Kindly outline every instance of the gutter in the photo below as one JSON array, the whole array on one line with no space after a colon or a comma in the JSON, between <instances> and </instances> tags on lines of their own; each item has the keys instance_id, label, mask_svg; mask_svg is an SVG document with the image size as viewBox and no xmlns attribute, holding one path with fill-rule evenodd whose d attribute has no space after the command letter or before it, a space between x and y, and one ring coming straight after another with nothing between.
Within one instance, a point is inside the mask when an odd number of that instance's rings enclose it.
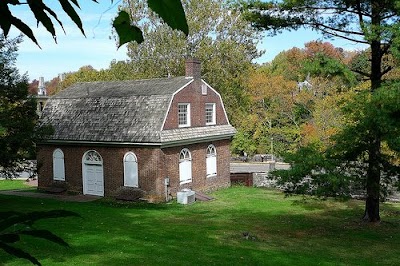
<instances>
[{"instance_id":1,"label":"gutter","mask_svg":"<svg viewBox=\"0 0 400 266\"><path fill-rule=\"evenodd\" d=\"M201 142L207 142L220 140L231 139L235 135L230 133L228 134L218 135L212 136L200 137L181 140L175 140L162 142L124 142L102 141L97 141L65 140L43 140L37 143L39 145L61 145L82 146L114 146L123 147L130 146L151 147L155 147L164 148L175 147L180 145L184 145L195 144Z\"/></svg>"}]
</instances>

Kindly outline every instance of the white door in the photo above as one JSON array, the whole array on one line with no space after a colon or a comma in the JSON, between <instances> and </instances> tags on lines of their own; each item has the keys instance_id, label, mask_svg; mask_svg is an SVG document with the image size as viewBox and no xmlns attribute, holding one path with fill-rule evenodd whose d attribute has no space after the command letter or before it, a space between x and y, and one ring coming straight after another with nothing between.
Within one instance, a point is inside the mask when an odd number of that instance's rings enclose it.
<instances>
[{"instance_id":1,"label":"white door","mask_svg":"<svg viewBox=\"0 0 400 266\"><path fill-rule=\"evenodd\" d=\"M103 174L103 170L101 165L86 165L86 193L83 194L85 194L101 196L104 196L104 189Z\"/></svg>"},{"instance_id":2,"label":"white door","mask_svg":"<svg viewBox=\"0 0 400 266\"><path fill-rule=\"evenodd\" d=\"M95 151L89 151L84 154L82 161L83 186L83 192L84 194L100 196L104 196L104 183L103 166L103 162L100 154Z\"/></svg>"}]
</instances>

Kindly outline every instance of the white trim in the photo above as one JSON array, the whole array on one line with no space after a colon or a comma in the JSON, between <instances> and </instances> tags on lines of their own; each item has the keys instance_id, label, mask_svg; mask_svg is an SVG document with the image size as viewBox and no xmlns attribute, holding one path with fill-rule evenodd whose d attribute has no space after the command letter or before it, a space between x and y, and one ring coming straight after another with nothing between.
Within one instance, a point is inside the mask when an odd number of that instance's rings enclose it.
<instances>
[{"instance_id":1,"label":"white trim","mask_svg":"<svg viewBox=\"0 0 400 266\"><path fill-rule=\"evenodd\" d=\"M101 156L97 151L93 150L88 150L83 154L82 159L82 175L83 189L83 193L84 195L88 194L89 195L104 196L104 173L103 160ZM86 170L88 166L92 166L101 167L101 175L102 179L101 182L102 187L102 191L98 191L94 193L88 193L87 174ZM89 152L93 152L98 155L100 160L88 160L87 161L86 156Z\"/></svg>"},{"instance_id":2,"label":"white trim","mask_svg":"<svg viewBox=\"0 0 400 266\"><path fill-rule=\"evenodd\" d=\"M63 151L59 148L56 148L53 152L53 157L52 155L53 163L53 180L61 181L65 181L65 166L64 155ZM57 152L59 155L60 153L60 157L55 157Z\"/></svg>"},{"instance_id":3,"label":"white trim","mask_svg":"<svg viewBox=\"0 0 400 266\"><path fill-rule=\"evenodd\" d=\"M49 140L43 141L37 144L44 145L59 145L57 144L76 146L89 145L93 146L94 145L98 145L106 147L107 146L137 146L144 147L142 146L161 147L167 147L179 145L185 145L192 144L200 142L206 142L220 140L224 139L228 139L235 134L219 134L221 135L205 136L205 137L186 139L177 141L159 142L150 143L144 142L145 143L127 142L115 142L109 141L111 142L87 141L81 141L59 140Z\"/></svg>"},{"instance_id":4,"label":"white trim","mask_svg":"<svg viewBox=\"0 0 400 266\"><path fill-rule=\"evenodd\" d=\"M178 113L177 112L178 118L178 127L181 128L186 127L190 127L191 125L191 104L189 103L178 103L177 107ZM179 117L179 106L186 106L186 123L184 124L180 124Z\"/></svg>"},{"instance_id":5,"label":"white trim","mask_svg":"<svg viewBox=\"0 0 400 266\"><path fill-rule=\"evenodd\" d=\"M206 153L206 176L207 178L212 177L217 175L217 154L215 145L211 144L207 146ZM211 170L214 170L213 173L207 173ZM209 151L213 151L213 153L209 153Z\"/></svg>"},{"instance_id":6,"label":"white trim","mask_svg":"<svg viewBox=\"0 0 400 266\"><path fill-rule=\"evenodd\" d=\"M179 181L181 185L184 184L191 183L193 179L192 170L192 158L190 150L186 148L184 148L180 151L178 160L179 162ZM189 178L182 179L183 174L185 174L184 170L188 170ZM184 154L184 158L182 159L181 160L181 155ZM187 154L190 157L186 157Z\"/></svg>"},{"instance_id":7,"label":"white trim","mask_svg":"<svg viewBox=\"0 0 400 266\"><path fill-rule=\"evenodd\" d=\"M130 151L126 153L125 154L123 158L124 177L124 186L129 187L139 187L139 183L138 168L138 163L137 156L132 152ZM134 161L132 162L136 163L136 173L135 171L136 177L136 181L134 178L133 181L134 181L133 184L130 184L129 180L127 178L127 170L126 163L129 161L126 161L126 158L131 155L132 155L134 159Z\"/></svg>"},{"instance_id":8,"label":"white trim","mask_svg":"<svg viewBox=\"0 0 400 266\"><path fill-rule=\"evenodd\" d=\"M205 113L206 121L206 125L216 125L216 103L205 103ZM207 122L207 105L212 105L212 122Z\"/></svg>"},{"instance_id":9,"label":"white trim","mask_svg":"<svg viewBox=\"0 0 400 266\"><path fill-rule=\"evenodd\" d=\"M202 84L201 87L202 95L206 96L207 94L208 86L206 84Z\"/></svg>"},{"instance_id":10,"label":"white trim","mask_svg":"<svg viewBox=\"0 0 400 266\"><path fill-rule=\"evenodd\" d=\"M164 128L167 118L169 114L169 112L171 108L175 95L181 91L181 90L185 89L188 85L194 81L194 80L192 77L191 80L187 83L181 87L173 93L171 99L170 97L170 101L168 105L167 112L165 114L162 125L161 126L160 130L161 132Z\"/></svg>"},{"instance_id":11,"label":"white trim","mask_svg":"<svg viewBox=\"0 0 400 266\"><path fill-rule=\"evenodd\" d=\"M229 126L230 124L230 123L225 109L224 104L222 100L222 98L220 94L212 87L206 82L202 79L200 80L205 83L205 85L206 83L209 89L210 89L217 94L220 100L220 101L225 117L228 124Z\"/></svg>"}]
</instances>

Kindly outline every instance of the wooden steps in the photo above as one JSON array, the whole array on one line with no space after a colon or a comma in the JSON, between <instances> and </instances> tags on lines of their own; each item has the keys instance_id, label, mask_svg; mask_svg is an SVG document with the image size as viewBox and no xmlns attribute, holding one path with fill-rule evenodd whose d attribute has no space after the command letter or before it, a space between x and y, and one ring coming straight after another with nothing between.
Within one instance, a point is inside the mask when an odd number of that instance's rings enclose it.
<instances>
[{"instance_id":1,"label":"wooden steps","mask_svg":"<svg viewBox=\"0 0 400 266\"><path fill-rule=\"evenodd\" d=\"M209 201L215 199L201 192L197 192L196 190L195 195L196 202L197 201Z\"/></svg>"}]
</instances>

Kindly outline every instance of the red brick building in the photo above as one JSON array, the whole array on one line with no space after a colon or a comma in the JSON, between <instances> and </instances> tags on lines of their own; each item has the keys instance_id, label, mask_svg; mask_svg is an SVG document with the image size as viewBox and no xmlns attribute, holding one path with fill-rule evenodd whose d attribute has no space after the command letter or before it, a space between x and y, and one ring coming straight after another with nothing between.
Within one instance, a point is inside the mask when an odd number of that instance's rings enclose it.
<instances>
[{"instance_id":1,"label":"red brick building","mask_svg":"<svg viewBox=\"0 0 400 266\"><path fill-rule=\"evenodd\" d=\"M80 83L75 84L49 99L41 117L41 123L52 125L55 131L53 135L37 145L39 188L48 188L62 184L70 191L91 195L106 196L114 196L119 187L128 187L139 188L150 194L166 198L168 194L174 195L183 188L190 188L196 191L206 191L230 185L230 171L229 166L230 158L229 145L235 130L229 123L220 95L200 77L201 63L194 59L186 61L186 76L159 79Z\"/></svg>"}]
</instances>

